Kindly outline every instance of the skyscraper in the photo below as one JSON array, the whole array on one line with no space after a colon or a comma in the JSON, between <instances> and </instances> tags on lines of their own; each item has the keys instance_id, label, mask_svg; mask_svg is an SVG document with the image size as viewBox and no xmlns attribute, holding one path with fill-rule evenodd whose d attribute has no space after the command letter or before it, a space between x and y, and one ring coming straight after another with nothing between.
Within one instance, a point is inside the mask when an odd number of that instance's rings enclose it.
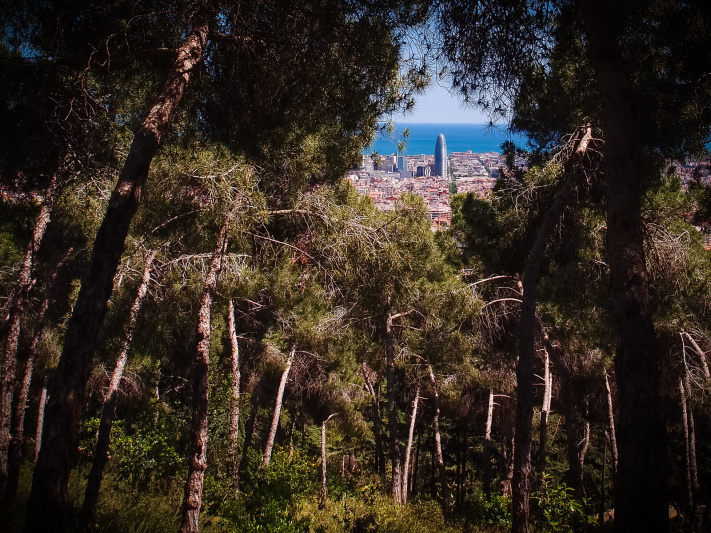
<instances>
[{"instance_id":1,"label":"skyscraper","mask_svg":"<svg viewBox=\"0 0 711 533\"><path fill-rule=\"evenodd\" d=\"M448 177L448 164L446 142L444 135L440 133L437 138L435 149L435 156L434 175L445 177Z\"/></svg>"}]
</instances>

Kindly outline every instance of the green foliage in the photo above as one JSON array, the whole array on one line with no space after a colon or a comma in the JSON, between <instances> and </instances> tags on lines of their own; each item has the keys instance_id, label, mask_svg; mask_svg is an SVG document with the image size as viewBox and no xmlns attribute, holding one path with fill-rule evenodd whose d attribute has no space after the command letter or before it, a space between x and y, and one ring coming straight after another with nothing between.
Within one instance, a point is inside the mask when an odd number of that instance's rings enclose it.
<instances>
[{"instance_id":1,"label":"green foliage","mask_svg":"<svg viewBox=\"0 0 711 533\"><path fill-rule=\"evenodd\" d=\"M548 532L567 532L583 528L587 525L594 525L597 517L585 514L586 501L581 502L573 496L573 489L567 487L565 483L555 483L549 474L544 473L540 490L531 495L531 499L536 502L535 516L542 530Z\"/></svg>"}]
</instances>

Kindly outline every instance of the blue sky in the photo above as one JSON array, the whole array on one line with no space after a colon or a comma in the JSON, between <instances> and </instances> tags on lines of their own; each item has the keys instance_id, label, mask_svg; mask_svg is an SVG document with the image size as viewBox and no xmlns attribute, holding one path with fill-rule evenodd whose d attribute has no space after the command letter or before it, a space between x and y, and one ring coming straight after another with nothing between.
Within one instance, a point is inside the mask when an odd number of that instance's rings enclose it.
<instances>
[{"instance_id":1,"label":"blue sky","mask_svg":"<svg viewBox=\"0 0 711 533\"><path fill-rule=\"evenodd\" d=\"M399 121L413 123L488 123L488 118L481 110L463 106L460 99L445 88L433 83L424 94L415 97L415 109L404 117L397 115L393 117L394 121Z\"/></svg>"}]
</instances>

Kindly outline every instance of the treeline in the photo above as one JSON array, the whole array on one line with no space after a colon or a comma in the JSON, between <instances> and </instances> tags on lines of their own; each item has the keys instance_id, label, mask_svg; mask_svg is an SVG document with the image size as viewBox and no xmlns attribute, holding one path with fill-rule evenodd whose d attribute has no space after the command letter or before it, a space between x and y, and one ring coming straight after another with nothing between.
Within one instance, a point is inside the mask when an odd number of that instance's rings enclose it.
<instances>
[{"instance_id":1,"label":"treeline","mask_svg":"<svg viewBox=\"0 0 711 533\"><path fill-rule=\"evenodd\" d=\"M694 532L709 527L711 457L707 392L711 261L698 228L708 225L711 193L698 175L683 186L671 162L707 154L711 117L710 7L703 2L624 2L613 7L603 2L278 2L228 2L1 3L2 113L0 169L3 315L0 403L0 523L10 531L381 531L568 530L669 531L670 525ZM433 234L422 200L406 194L391 212L381 212L341 179L389 113L411 108L413 95L436 77L446 80L466 99L530 137L526 151L505 142L508 163L490 197L453 196L451 229ZM527 168L515 167L516 154L527 157Z\"/></svg>"}]
</instances>

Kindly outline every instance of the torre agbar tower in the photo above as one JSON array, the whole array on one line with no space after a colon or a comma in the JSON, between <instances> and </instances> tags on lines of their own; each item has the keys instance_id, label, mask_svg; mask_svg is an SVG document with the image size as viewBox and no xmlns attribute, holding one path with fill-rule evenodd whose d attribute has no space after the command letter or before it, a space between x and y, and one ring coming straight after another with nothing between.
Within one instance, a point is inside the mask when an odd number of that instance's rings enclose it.
<instances>
[{"instance_id":1,"label":"torre agbar tower","mask_svg":"<svg viewBox=\"0 0 711 533\"><path fill-rule=\"evenodd\" d=\"M446 141L444 135L440 133L437 138L435 149L435 156L434 175L445 177L448 177L448 163Z\"/></svg>"}]
</instances>

